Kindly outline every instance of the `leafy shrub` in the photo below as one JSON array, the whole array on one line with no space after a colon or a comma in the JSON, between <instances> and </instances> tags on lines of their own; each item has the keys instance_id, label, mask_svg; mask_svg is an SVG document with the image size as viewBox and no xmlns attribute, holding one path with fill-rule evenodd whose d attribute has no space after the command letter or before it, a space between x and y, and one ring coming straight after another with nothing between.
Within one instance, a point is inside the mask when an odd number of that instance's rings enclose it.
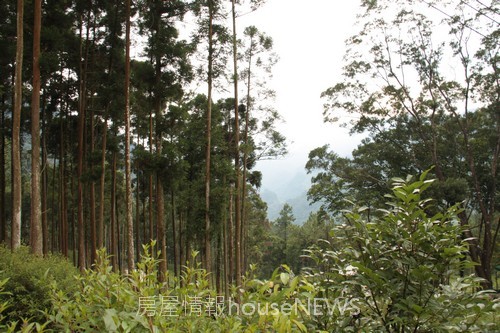
<instances>
[{"instance_id":1,"label":"leafy shrub","mask_svg":"<svg viewBox=\"0 0 500 333\"><path fill-rule=\"evenodd\" d=\"M68 262L64 257L57 255L50 255L44 258L36 256L31 254L28 247L22 246L14 252L4 246L0 246L0 280L6 280L4 286L4 293L0 294L0 303L5 303L9 305L4 311L3 323L12 322L25 320L34 321L42 323L46 321L44 314L51 306L51 296L50 287L52 282L56 281L62 293L71 293L77 289L73 282L73 276L78 274L78 272L72 263Z\"/></svg>"},{"instance_id":2,"label":"leafy shrub","mask_svg":"<svg viewBox=\"0 0 500 333\"><path fill-rule=\"evenodd\" d=\"M268 304L272 302L279 304L290 300L299 290L301 277L290 278L290 272L276 270L271 280L256 280L247 275L244 285L239 288L232 288L232 294L237 296L217 302L223 295L218 295L214 289L210 288L207 272L198 265L191 264L185 267L179 280L169 277L170 283L162 283L158 281L158 260L150 256L150 246L145 246L143 255L135 270L128 276L121 275L112 271L109 259L103 250L99 252L97 266L76 277L79 290L69 297L66 293L59 291L55 285L52 290L53 309L48 316L58 331L73 332L213 332L251 332L274 331L287 332L305 330L296 313L288 314L278 310L259 314L256 310L246 315L236 309L238 304ZM194 297L199 302L195 314L191 308ZM207 300L212 300L211 312L208 312ZM173 301L167 310L167 300ZM231 313L229 307L232 303L234 307Z\"/></svg>"},{"instance_id":3,"label":"leafy shrub","mask_svg":"<svg viewBox=\"0 0 500 333\"><path fill-rule=\"evenodd\" d=\"M360 208L345 213L346 223L334 227L331 233L333 241L310 249L308 255L314 262L313 268L309 270L308 279L313 283L317 297L322 297L344 306L335 306L326 316L310 317L315 326L324 330L333 331L437 332L477 332L498 329L498 324L488 320L499 306L499 302L492 302L487 291L479 291L480 280L472 276L461 276L460 272L468 271L473 265L466 256L467 244L461 238L461 229L456 218L459 208L455 205L444 212L428 216L431 200L421 200L421 195L432 183L424 173L418 181L411 182L400 179L395 180L387 210L382 210L384 216L368 223L363 219Z\"/></svg>"}]
</instances>

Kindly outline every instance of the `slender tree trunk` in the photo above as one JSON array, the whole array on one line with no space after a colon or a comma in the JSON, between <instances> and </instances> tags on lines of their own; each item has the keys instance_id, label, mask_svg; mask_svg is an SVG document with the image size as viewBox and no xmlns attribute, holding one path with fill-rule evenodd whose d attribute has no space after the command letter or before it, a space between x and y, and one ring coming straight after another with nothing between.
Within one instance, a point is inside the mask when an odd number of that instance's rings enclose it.
<instances>
[{"instance_id":1,"label":"slender tree trunk","mask_svg":"<svg viewBox=\"0 0 500 333\"><path fill-rule=\"evenodd\" d=\"M141 216L140 211L141 213L140 194L140 188L139 177L140 171L136 169L136 199L135 197L136 205L136 216L134 229L135 231L135 255L138 261L140 259L141 239L140 231L141 231L140 225L141 223Z\"/></svg>"},{"instance_id":2,"label":"slender tree trunk","mask_svg":"<svg viewBox=\"0 0 500 333\"><path fill-rule=\"evenodd\" d=\"M242 255L243 267L246 268L246 264L244 264L246 260L246 238L247 228L246 207L247 187L246 189L247 181L247 166L248 162L249 142L249 125L251 105L251 81L252 59L252 52L254 45L253 39L252 37L250 47L250 52L248 64L248 68L246 106L245 119L244 140L245 146L243 160L243 170L241 208L241 215L242 235L241 239Z\"/></svg>"},{"instance_id":3,"label":"slender tree trunk","mask_svg":"<svg viewBox=\"0 0 500 333\"><path fill-rule=\"evenodd\" d=\"M179 258L180 268L181 266L186 264L185 261L184 244L183 240L185 236L185 230L184 224L185 226L184 219L184 215L185 215L183 211L181 211L179 215L179 233L178 242L179 254ZM180 269L180 273L182 273L182 269Z\"/></svg>"},{"instance_id":4,"label":"slender tree trunk","mask_svg":"<svg viewBox=\"0 0 500 333\"><path fill-rule=\"evenodd\" d=\"M0 114L0 130L2 134L0 136L0 243L6 242L7 228L6 202L5 199L6 186L5 177L5 113L5 95L2 95L2 102Z\"/></svg>"},{"instance_id":5,"label":"slender tree trunk","mask_svg":"<svg viewBox=\"0 0 500 333\"><path fill-rule=\"evenodd\" d=\"M125 131L125 175L126 181L125 188L126 196L125 200L126 206L127 245L127 265L130 273L134 268L134 237L133 212L132 208L133 204L132 198L131 177L130 145L130 100L129 96L130 88L130 0L126 0L126 8L125 12L126 18L126 30L125 53Z\"/></svg>"},{"instance_id":6,"label":"slender tree trunk","mask_svg":"<svg viewBox=\"0 0 500 333\"><path fill-rule=\"evenodd\" d=\"M241 286L242 268L241 243L241 204L240 200L241 196L240 185L240 165L239 132L239 115L238 108L239 104L238 97L238 80L237 57L238 59L237 50L236 25L236 19L235 0L232 0L232 14L233 36L233 66L234 94L235 130L234 138L235 144L235 172L236 176L235 185L235 228L236 268L236 285Z\"/></svg>"},{"instance_id":7,"label":"slender tree trunk","mask_svg":"<svg viewBox=\"0 0 500 333\"><path fill-rule=\"evenodd\" d=\"M118 268L118 272L122 273L124 272L123 267L123 252L124 248L123 244L124 240L124 235L122 235L122 229L120 221L121 221L119 213L120 212L119 207L119 201L120 203L119 196L118 197L119 192L117 191L115 192L116 196L116 207L115 211L116 217L116 228L117 242L116 240L117 246L117 252Z\"/></svg>"},{"instance_id":8,"label":"slender tree trunk","mask_svg":"<svg viewBox=\"0 0 500 333\"><path fill-rule=\"evenodd\" d=\"M227 230L227 240L229 268L228 276L229 276L228 282L229 284L233 283L235 274L235 268L234 270L235 265L234 246L234 221L233 217L234 205L234 197L233 192L234 194L233 184L230 185L229 204L229 209L228 214L229 216Z\"/></svg>"},{"instance_id":9,"label":"slender tree trunk","mask_svg":"<svg viewBox=\"0 0 500 333\"><path fill-rule=\"evenodd\" d=\"M62 254L67 258L69 246L68 245L68 225L67 210L66 187L66 183L65 170L66 166L65 149L65 131L64 124L65 118L62 112L60 122L60 161L59 165L60 177L60 246Z\"/></svg>"},{"instance_id":10,"label":"slender tree trunk","mask_svg":"<svg viewBox=\"0 0 500 333\"><path fill-rule=\"evenodd\" d=\"M107 107L104 112L105 112L102 127L101 161L100 187L100 199L99 214L97 230L97 247L102 248L105 246L104 241L104 214L105 190L105 183L106 159L107 137L108 128L107 123Z\"/></svg>"},{"instance_id":11,"label":"slender tree trunk","mask_svg":"<svg viewBox=\"0 0 500 333\"><path fill-rule=\"evenodd\" d=\"M23 50L23 27L24 5L23 0L17 0L17 31L16 54L15 82L14 89L14 106L12 124L12 156L11 160L12 166L12 215L11 238L11 246L12 250L16 249L20 246L21 240L21 206L22 202L21 191L21 157L20 132L22 101L22 72Z\"/></svg>"},{"instance_id":12,"label":"slender tree trunk","mask_svg":"<svg viewBox=\"0 0 500 333\"><path fill-rule=\"evenodd\" d=\"M43 103L42 108L42 125L41 148L42 160L41 175L41 215L42 237L42 243L43 255L46 256L49 250L48 240L49 235L48 224L48 208L47 204L48 188L48 170L47 166L48 162L47 156L46 141L47 128L45 120L45 103Z\"/></svg>"},{"instance_id":13,"label":"slender tree trunk","mask_svg":"<svg viewBox=\"0 0 500 333\"><path fill-rule=\"evenodd\" d=\"M177 243L177 236L176 219L175 200L174 189L172 185L171 192L171 214L172 236L172 240L174 255L174 276L179 276L178 265L179 261L178 260L179 253Z\"/></svg>"},{"instance_id":14,"label":"slender tree trunk","mask_svg":"<svg viewBox=\"0 0 500 333\"><path fill-rule=\"evenodd\" d=\"M213 25L213 6L212 1L209 1L209 23L208 46L208 76L207 78L208 88L206 122L206 154L205 187L205 237L204 241L205 257L205 269L209 274L211 271L211 258L210 219L210 175L211 153L211 134L212 102L213 55L213 31L212 33Z\"/></svg>"},{"instance_id":15,"label":"slender tree trunk","mask_svg":"<svg viewBox=\"0 0 500 333\"><path fill-rule=\"evenodd\" d=\"M58 248L58 243L59 241L58 236L60 232L60 219L59 222L56 218L57 205L60 201L60 191L56 192L55 187L56 182L57 178L57 170L55 166L57 165L57 155L58 154L54 153L53 160L53 165L51 181L51 205L50 209L51 213L51 221L50 242L50 248L52 253L60 252L60 248ZM45 201L48 200L49 182L48 169L47 171L47 185ZM46 161L48 160L47 153L45 153L46 157ZM44 147L46 147L46 143L44 138ZM45 205L48 207L46 202ZM55 198L57 194L57 199ZM48 162L46 162L47 166Z\"/></svg>"},{"instance_id":16,"label":"slender tree trunk","mask_svg":"<svg viewBox=\"0 0 500 333\"><path fill-rule=\"evenodd\" d=\"M154 234L154 228L153 205L153 198L154 194L153 181L153 173L149 172L149 180L148 185L149 187L148 206L149 233L150 241L155 239ZM149 115L149 147L151 158L153 155L153 120L152 109ZM154 256L154 246L151 249L151 255Z\"/></svg>"},{"instance_id":17,"label":"slender tree trunk","mask_svg":"<svg viewBox=\"0 0 500 333\"><path fill-rule=\"evenodd\" d=\"M108 127L108 113L110 106L110 102L108 102L104 110L103 121L102 139L101 156L101 164L100 187L100 199L99 216L97 230L97 247L102 248L106 245L107 235L106 237L104 215L105 191L106 156ZM115 9L113 13L113 22L111 34L113 35L119 24L118 19L118 13L119 7L115 1ZM108 67L108 75L107 79L109 85L112 83L111 75L113 70L113 52L109 52ZM116 38L111 38L111 43L110 50L114 50L115 42Z\"/></svg>"},{"instance_id":18,"label":"slender tree trunk","mask_svg":"<svg viewBox=\"0 0 500 333\"><path fill-rule=\"evenodd\" d=\"M165 281L167 269L166 237L164 223L164 196L163 185L161 177L161 171L157 169L156 174L156 212L157 234L158 244L160 251L160 262L159 266L160 272L160 277L161 281ZM161 157L162 147L162 135L160 131L157 135L156 150L156 154ZM161 103L158 95L156 103L156 116L161 118ZM161 59L157 59L157 84L159 84L159 78L160 72L158 72Z\"/></svg>"},{"instance_id":19,"label":"slender tree trunk","mask_svg":"<svg viewBox=\"0 0 500 333\"><path fill-rule=\"evenodd\" d=\"M118 270L118 246L117 242L118 238L117 232L118 233L116 213L117 208L116 197L116 175L117 153L113 152L112 160L111 179L112 182L111 187L111 199L110 222L111 226L110 235L110 242L111 248L110 252L112 265L114 271L117 272Z\"/></svg>"},{"instance_id":20,"label":"slender tree trunk","mask_svg":"<svg viewBox=\"0 0 500 333\"><path fill-rule=\"evenodd\" d=\"M165 224L164 221L164 193L160 170L156 170L156 211L157 233L158 245L160 249L160 262L159 266L160 272L160 280L165 281L168 264L167 263ZM156 49L155 60L155 110L155 115L158 120L162 117L162 105L161 86L161 77L162 63L161 54ZM157 128L156 139L156 153L159 158L162 152L163 136L161 130ZM160 30L160 23L161 13L159 12L159 8L156 8L154 13L155 17L155 22L154 27L156 38L159 38Z\"/></svg>"},{"instance_id":21,"label":"slender tree trunk","mask_svg":"<svg viewBox=\"0 0 500 333\"><path fill-rule=\"evenodd\" d=\"M223 210L222 227L222 235L223 257L223 270L224 278L223 276L224 295L226 299L229 297L229 251L228 247L229 243L228 236L228 216L231 212L227 213L229 205L225 199L225 202ZM227 185L226 176L223 176L223 185L225 189Z\"/></svg>"},{"instance_id":22,"label":"slender tree trunk","mask_svg":"<svg viewBox=\"0 0 500 333\"><path fill-rule=\"evenodd\" d=\"M90 156L92 157L89 166L91 177L89 187L89 194L90 216L89 220L90 238L90 242L89 246L90 252L90 266L95 265L97 258L97 234L98 232L96 222L96 183L94 179L94 162L95 140L95 125L96 121L94 103L95 85L93 84L89 94L90 98L90 108L91 112L90 119ZM96 71L95 66L96 61L95 50L95 38L92 38L91 47L91 68L90 72L93 73ZM92 17L92 36L96 36L96 19L97 15L94 9ZM89 17L88 21L90 26L90 10L92 10L92 1L89 1L90 5L89 8Z\"/></svg>"},{"instance_id":23,"label":"slender tree trunk","mask_svg":"<svg viewBox=\"0 0 500 333\"><path fill-rule=\"evenodd\" d=\"M163 218L164 218L164 200L163 185L161 179L160 172L157 173L156 186L157 210L157 235L159 243L160 251L160 261L159 265L160 271L160 277L161 281L165 281L167 271L167 267L166 240L166 236Z\"/></svg>"},{"instance_id":24,"label":"slender tree trunk","mask_svg":"<svg viewBox=\"0 0 500 333\"><path fill-rule=\"evenodd\" d=\"M41 19L41 0L34 0L33 58L33 87L31 105L31 188L31 209L30 232L30 238L31 252L42 257L43 253L42 227L41 218L41 180L40 157L40 92L41 88L40 75L40 41Z\"/></svg>"},{"instance_id":25,"label":"slender tree trunk","mask_svg":"<svg viewBox=\"0 0 500 333\"><path fill-rule=\"evenodd\" d=\"M96 202L95 187L95 181L91 178L90 185L90 199L89 197L90 205L90 250L91 266L96 262L97 240L97 234L98 232L96 226L96 207L95 200ZM94 150L95 135L94 124L94 111L92 111L90 118L90 152L93 157ZM94 167L92 161L90 165L90 171L92 175Z\"/></svg>"},{"instance_id":26,"label":"slender tree trunk","mask_svg":"<svg viewBox=\"0 0 500 333\"><path fill-rule=\"evenodd\" d=\"M219 232L217 233L216 234L216 251L215 266L216 270L215 275L215 285L217 294L220 295L222 288L221 284L222 280L221 278L222 272L221 262L222 240L221 233Z\"/></svg>"},{"instance_id":27,"label":"slender tree trunk","mask_svg":"<svg viewBox=\"0 0 500 333\"><path fill-rule=\"evenodd\" d=\"M76 266L78 265L77 256L77 216L75 219L75 209L74 207L77 203L73 197L69 197L71 198L69 208L70 211L69 218L70 238L73 264ZM69 177L70 181L70 193L74 193L78 190L75 186L75 177ZM74 174L76 170L73 159L69 159L69 170ZM78 178L76 181L78 182ZM77 212L78 215L78 209Z\"/></svg>"},{"instance_id":28,"label":"slender tree trunk","mask_svg":"<svg viewBox=\"0 0 500 333\"><path fill-rule=\"evenodd\" d=\"M224 214L223 223L223 268L224 276L223 280L224 288L224 295L226 299L229 297L229 275L230 277L229 270L229 252L228 247L229 243L228 236L228 218L226 214Z\"/></svg>"},{"instance_id":29,"label":"slender tree trunk","mask_svg":"<svg viewBox=\"0 0 500 333\"><path fill-rule=\"evenodd\" d=\"M83 38L82 34L83 26L83 18L80 18L80 59L84 58L84 62L80 62L80 70L79 77L80 83L79 94L78 139L78 159L77 164L78 186L78 211L77 222L78 244L78 267L82 272L86 267L85 227L84 216L84 186L83 181L84 163L85 141L86 113L86 95L88 56L88 48L90 28L87 22L85 48L83 51Z\"/></svg>"}]
</instances>

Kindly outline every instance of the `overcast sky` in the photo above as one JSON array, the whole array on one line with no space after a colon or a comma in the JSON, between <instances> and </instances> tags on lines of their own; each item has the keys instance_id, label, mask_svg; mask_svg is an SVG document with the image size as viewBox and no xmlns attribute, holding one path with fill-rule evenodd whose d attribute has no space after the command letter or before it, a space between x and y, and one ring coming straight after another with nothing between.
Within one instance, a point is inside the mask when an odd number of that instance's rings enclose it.
<instances>
[{"instance_id":1,"label":"overcast sky","mask_svg":"<svg viewBox=\"0 0 500 333\"><path fill-rule=\"evenodd\" d=\"M303 170L310 150L328 143L339 155L348 155L359 142L359 138L349 137L346 129L339 128L336 124L323 124L323 103L319 94L339 80L345 48L344 42L354 31L355 18L359 11L359 0L340 1L328 0L268 0L266 4L255 12L241 17L237 23L242 27L254 24L262 31L273 37L275 50L281 59L273 70L272 86L276 91L277 97L275 106L286 122L279 127L290 142L288 156L278 161L268 161L260 162L257 168L264 173L263 186L271 189L280 183L284 183L291 179L299 170Z\"/></svg>"}]
</instances>

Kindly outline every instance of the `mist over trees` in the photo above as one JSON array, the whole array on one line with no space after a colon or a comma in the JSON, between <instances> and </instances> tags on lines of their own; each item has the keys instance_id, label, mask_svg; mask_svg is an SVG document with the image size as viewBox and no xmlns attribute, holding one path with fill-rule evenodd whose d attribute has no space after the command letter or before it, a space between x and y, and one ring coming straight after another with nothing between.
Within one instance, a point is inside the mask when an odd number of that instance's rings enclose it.
<instances>
[{"instance_id":1,"label":"mist over trees","mask_svg":"<svg viewBox=\"0 0 500 333\"><path fill-rule=\"evenodd\" d=\"M299 226L291 202L283 204L277 218L271 221L260 191L263 174L256 168L258 161L283 157L287 152L287 139L278 129L282 118L269 83L279 56L272 37L256 25L242 26L240 18L265 6L264 0L66 0L7 0L0 2L0 278L0 330L109 332L206 331L290 332L294 331L479 332L498 329L499 300L491 289L498 288L500 205L499 191L500 121L499 36L500 9L498 1L446 0L362 0L356 30L348 40L341 74L321 94L325 122L337 122L366 137L350 156L340 156L328 143L311 151L305 169L312 177L307 199L318 208ZM224 300L234 304L281 304L293 310L218 316L217 310L226 311ZM320 314L303 306L319 299L328 302ZM187 299L197 301L200 316L187 316ZM170 304L172 317L163 315L168 300ZM299 80L288 84L307 85Z\"/></svg>"}]
</instances>

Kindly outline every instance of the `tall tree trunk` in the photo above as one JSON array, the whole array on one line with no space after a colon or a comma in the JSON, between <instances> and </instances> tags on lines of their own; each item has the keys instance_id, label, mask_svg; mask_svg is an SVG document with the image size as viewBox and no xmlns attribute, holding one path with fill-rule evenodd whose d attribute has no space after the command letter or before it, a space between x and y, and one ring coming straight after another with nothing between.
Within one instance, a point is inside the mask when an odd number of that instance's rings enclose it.
<instances>
[{"instance_id":1,"label":"tall tree trunk","mask_svg":"<svg viewBox=\"0 0 500 333\"><path fill-rule=\"evenodd\" d=\"M58 235L60 232L60 227L57 222L61 223L56 218L57 205L60 201L60 191L56 192L55 187L56 182L57 178L57 170L55 166L57 165L57 155L58 154L54 153L53 160L53 165L51 181L51 205L50 209L51 213L51 220L50 243L50 249L52 253L61 252L60 248L58 248ZM47 202L49 194L48 193L49 185L48 170L45 172L47 173L46 190L45 198L42 202L42 205L45 200L45 206L48 210ZM48 159L46 151L46 139L42 138L43 142L42 144L45 150L45 169L48 164Z\"/></svg>"},{"instance_id":2,"label":"tall tree trunk","mask_svg":"<svg viewBox=\"0 0 500 333\"><path fill-rule=\"evenodd\" d=\"M174 189L172 185L171 192L171 213L172 235L172 242L174 254L174 276L178 276L181 274L178 270L179 265L178 267L179 259L178 261L179 254L179 250L177 244L177 236L176 219L175 200Z\"/></svg>"},{"instance_id":3,"label":"tall tree trunk","mask_svg":"<svg viewBox=\"0 0 500 333\"><path fill-rule=\"evenodd\" d=\"M84 59L83 64L80 60L80 68L79 79L80 83L79 92L78 130L78 159L77 164L78 186L78 204L77 224L78 244L78 267L82 272L86 267L85 227L84 216L84 186L83 182L84 164L85 142L86 114L86 107L88 60L89 38L90 29L88 21L86 25L86 30L85 49L83 49L83 38L82 34L83 26L83 19L81 16L80 21L80 59Z\"/></svg>"},{"instance_id":4,"label":"tall tree trunk","mask_svg":"<svg viewBox=\"0 0 500 333\"><path fill-rule=\"evenodd\" d=\"M207 78L208 88L206 122L206 159L205 182L205 237L204 241L205 259L205 269L209 274L211 271L211 256L210 249L211 251L210 228L210 175L211 153L211 134L212 102L212 90L213 68L213 6L212 1L209 1L208 8L209 6L209 23L208 46L208 76Z\"/></svg>"},{"instance_id":5,"label":"tall tree trunk","mask_svg":"<svg viewBox=\"0 0 500 333\"><path fill-rule=\"evenodd\" d=\"M0 243L6 242L7 228L7 220L6 209L5 194L6 190L5 173L5 113L5 95L2 95L2 102L0 114L0 130L2 134L0 136Z\"/></svg>"},{"instance_id":6,"label":"tall tree trunk","mask_svg":"<svg viewBox=\"0 0 500 333\"><path fill-rule=\"evenodd\" d=\"M101 164L100 187L100 201L99 216L97 230L97 248L103 248L106 244L107 237L106 237L104 217L105 189L106 156L108 124L107 125L109 107L111 103L108 101L104 109L101 153ZM108 71L107 81L110 86L112 83L112 75L114 59L112 50L114 49L116 38L114 38L115 30L119 27L118 14L119 6L117 5L118 1L116 1L113 13L113 22L111 30L111 36L112 34L108 63Z\"/></svg>"},{"instance_id":7,"label":"tall tree trunk","mask_svg":"<svg viewBox=\"0 0 500 333\"><path fill-rule=\"evenodd\" d=\"M160 278L163 282L166 277L167 267L166 239L164 217L164 194L161 176L161 170L156 170L156 211L157 233L158 245L160 249L160 262L159 266L160 272ZM155 97L154 106L156 119L161 119L162 115L162 103L161 88L162 60L158 48L155 53ZM162 152L163 136L161 130L157 128L156 139L156 153L159 158ZM155 18L155 22L154 27L156 38L159 38L161 13L157 5L154 12Z\"/></svg>"},{"instance_id":8,"label":"tall tree trunk","mask_svg":"<svg viewBox=\"0 0 500 333\"><path fill-rule=\"evenodd\" d=\"M90 116L90 156L92 157L89 166L91 177L89 187L89 196L90 214L89 218L90 240L90 266L95 265L97 258L97 236L96 213L96 183L94 179L94 162L95 140L95 109L94 104L95 84L92 84L89 95L91 99L90 104L91 115ZM96 57L95 46L96 42L95 38L92 38L90 55L91 59L91 67L90 74L95 72ZM98 15L94 10L92 16L92 36L96 36L96 18ZM90 0L89 18L88 22L90 23L90 10L92 10L92 3Z\"/></svg>"},{"instance_id":9,"label":"tall tree trunk","mask_svg":"<svg viewBox=\"0 0 500 333\"><path fill-rule=\"evenodd\" d=\"M96 216L95 191L95 182L92 178L90 181L90 192L89 196L90 206L90 250L91 266L96 262L97 240ZM90 153L93 157L95 136L94 123L94 112L92 107L90 119ZM93 160L90 165L90 172L93 176L93 174L94 165Z\"/></svg>"},{"instance_id":10,"label":"tall tree trunk","mask_svg":"<svg viewBox=\"0 0 500 333\"><path fill-rule=\"evenodd\" d=\"M149 189L148 202L148 217L149 233L150 241L155 240L154 234L154 230L153 207L153 198L154 194L153 187L153 181L154 181L152 171L149 174L148 191ZM150 110L149 119L149 146L150 156L153 157L153 119L152 110ZM153 256L155 251L153 246L151 249L151 255Z\"/></svg>"},{"instance_id":11,"label":"tall tree trunk","mask_svg":"<svg viewBox=\"0 0 500 333\"><path fill-rule=\"evenodd\" d=\"M106 106L104 113L104 118L102 126L102 135L101 158L101 163L100 186L100 199L99 214L97 230L97 247L102 249L105 245L104 228L104 214L105 190L105 182L106 160L107 136L108 129L107 122L107 113L108 111Z\"/></svg>"},{"instance_id":12,"label":"tall tree trunk","mask_svg":"<svg viewBox=\"0 0 500 333\"><path fill-rule=\"evenodd\" d=\"M126 196L125 200L126 206L127 246L127 265L130 273L134 268L134 237L133 228L134 230L133 220L131 178L130 144L130 100L129 96L130 88L130 0L126 0L126 8L125 12L126 18L126 29L125 52L125 130L125 175L126 181L125 188Z\"/></svg>"},{"instance_id":13,"label":"tall tree trunk","mask_svg":"<svg viewBox=\"0 0 500 333\"><path fill-rule=\"evenodd\" d=\"M112 266L114 271L117 272L118 270L118 246L117 242L118 238L118 233L116 212L117 208L116 195L116 175L117 153L113 152L112 160L111 179L112 182L111 187L111 199L110 222L111 226L110 235L110 245L111 249L110 251Z\"/></svg>"},{"instance_id":14,"label":"tall tree trunk","mask_svg":"<svg viewBox=\"0 0 500 333\"><path fill-rule=\"evenodd\" d=\"M157 234L160 251L160 261L159 265L160 273L160 280L165 281L167 270L166 238L166 236L163 218L164 218L164 201L163 184L162 184L160 172L157 172L156 187L157 213Z\"/></svg>"},{"instance_id":15,"label":"tall tree trunk","mask_svg":"<svg viewBox=\"0 0 500 333\"><path fill-rule=\"evenodd\" d=\"M46 140L47 128L45 118L45 102L43 102L42 107L42 125L41 148L42 159L41 176L41 215L42 237L42 241L43 255L46 256L49 250L48 239L49 235L48 224L48 208L47 204L48 188L48 177Z\"/></svg>"},{"instance_id":16,"label":"tall tree trunk","mask_svg":"<svg viewBox=\"0 0 500 333\"><path fill-rule=\"evenodd\" d=\"M241 286L242 268L241 243L241 205L240 200L241 196L240 185L240 165L239 132L239 115L238 108L239 104L238 97L238 76L237 61L238 57L237 52L236 23L236 19L235 0L232 0L232 8L233 42L233 69L234 91L235 130L234 138L235 144L235 172L236 176L235 183L235 229L236 271L236 285Z\"/></svg>"},{"instance_id":17,"label":"tall tree trunk","mask_svg":"<svg viewBox=\"0 0 500 333\"><path fill-rule=\"evenodd\" d=\"M60 190L60 246L62 254L67 258L68 256L68 251L69 247L68 242L68 225L67 208L66 187L66 183L65 170L66 166L65 149L65 129L64 125L65 117L65 109L60 118L60 156L59 160Z\"/></svg>"},{"instance_id":18,"label":"tall tree trunk","mask_svg":"<svg viewBox=\"0 0 500 333\"><path fill-rule=\"evenodd\" d=\"M160 277L161 281L165 281L166 274L168 265L167 264L166 241L166 237L164 223L164 196L163 185L161 177L161 171L157 169L156 174L156 212L157 234L158 245L160 250L160 261L159 265L160 273ZM161 157L162 147L162 134L158 133L156 145L156 154ZM158 118L161 117L161 104L158 99L156 109L156 114Z\"/></svg>"},{"instance_id":19,"label":"tall tree trunk","mask_svg":"<svg viewBox=\"0 0 500 333\"><path fill-rule=\"evenodd\" d=\"M224 288L224 295L226 299L229 297L229 275L230 277L229 270L229 245L228 234L229 232L228 227L229 221L228 217L231 213L231 211L228 212L228 207L230 210L230 207L225 199L226 204L223 210L222 229L222 233L223 257L223 271L224 276L223 280ZM225 189L227 185L226 177L224 174L223 179L223 185Z\"/></svg>"},{"instance_id":20,"label":"tall tree trunk","mask_svg":"<svg viewBox=\"0 0 500 333\"><path fill-rule=\"evenodd\" d=\"M178 242L179 254L179 258L180 268L184 265L186 265L185 260L185 256L183 244L184 244L183 241L185 233L184 228L184 218L185 214L182 210L179 215L179 233ZM179 272L182 273L182 267Z\"/></svg>"},{"instance_id":21,"label":"tall tree trunk","mask_svg":"<svg viewBox=\"0 0 500 333\"><path fill-rule=\"evenodd\" d=\"M141 215L140 188L139 177L140 171L136 169L136 199L135 197L136 205L136 210L135 229L135 255L138 261L140 257L140 251L142 242L141 241L141 227L140 229L141 223Z\"/></svg>"},{"instance_id":22,"label":"tall tree trunk","mask_svg":"<svg viewBox=\"0 0 500 333\"><path fill-rule=\"evenodd\" d=\"M34 18L33 41L33 87L31 105L31 188L31 209L30 232L30 238L31 252L42 257L43 251L41 213L41 192L40 147L40 91L41 87L40 78L40 40L41 18L41 0L34 0Z\"/></svg>"},{"instance_id":23,"label":"tall tree trunk","mask_svg":"<svg viewBox=\"0 0 500 333\"><path fill-rule=\"evenodd\" d=\"M241 208L241 215L242 235L241 240L243 268L247 268L245 263L246 259L246 235L248 226L247 225L246 206L247 188L246 190L247 180L247 166L248 162L249 142L249 125L251 105L251 81L252 59L252 52L254 45L254 41L252 37L250 47L250 53L248 62L246 106L245 119L244 140L245 146L243 160L243 170Z\"/></svg>"},{"instance_id":24,"label":"tall tree trunk","mask_svg":"<svg viewBox=\"0 0 500 333\"><path fill-rule=\"evenodd\" d=\"M76 267L78 265L77 256L77 218L75 218L75 207L74 209L75 203L75 199L71 196L69 207L70 212L69 216L69 220L70 236L69 234L70 240L70 246L72 253L72 257L73 263ZM75 177L69 177L70 181L70 193L76 193L77 189L75 185ZM77 169L74 164L74 160L70 158L69 163L69 170L74 174ZM76 182L78 182L78 179L76 179ZM78 209L76 213L78 215Z\"/></svg>"},{"instance_id":25,"label":"tall tree trunk","mask_svg":"<svg viewBox=\"0 0 500 333\"><path fill-rule=\"evenodd\" d=\"M16 249L20 246L21 240L21 206L22 202L21 191L21 157L20 134L21 115L22 103L22 73L23 51L23 27L24 5L23 0L17 0L17 31L16 54L15 82L14 89L14 103L12 131L12 156L11 160L12 166L12 214L11 237L11 246L12 250Z\"/></svg>"},{"instance_id":26,"label":"tall tree trunk","mask_svg":"<svg viewBox=\"0 0 500 333\"><path fill-rule=\"evenodd\" d=\"M234 280L235 272L235 257L234 252L235 254L234 237L234 213L233 215L234 207L234 187L232 183L230 186L228 215L229 217L227 227L227 239L228 255L229 269L228 274L229 278L228 280L228 284L232 284Z\"/></svg>"}]
</instances>

